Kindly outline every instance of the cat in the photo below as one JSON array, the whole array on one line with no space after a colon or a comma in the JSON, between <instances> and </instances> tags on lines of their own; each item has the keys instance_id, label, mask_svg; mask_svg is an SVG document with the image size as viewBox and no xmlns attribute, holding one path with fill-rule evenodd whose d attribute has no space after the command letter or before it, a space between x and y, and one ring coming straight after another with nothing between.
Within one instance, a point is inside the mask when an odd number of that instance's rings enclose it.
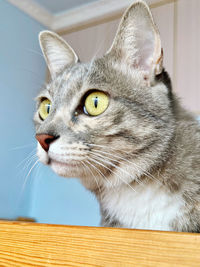
<instances>
[{"instance_id":1,"label":"cat","mask_svg":"<svg viewBox=\"0 0 200 267\"><path fill-rule=\"evenodd\" d=\"M171 81L163 66L163 55L160 37L149 8L145 2L141 0L132 4L126 11L123 16L112 45L105 55L94 59L89 63L81 63L73 49L60 37L55 33L48 31L41 32L39 36L40 45L51 75L51 80L45 89L41 91L37 98L37 105L34 119L38 143L37 154L41 162L50 166L57 175L68 177L78 177L83 185L89 190L95 194L99 202L101 214L101 226L172 231L200 232L200 127L194 116L184 109L172 90Z\"/></svg>"}]
</instances>

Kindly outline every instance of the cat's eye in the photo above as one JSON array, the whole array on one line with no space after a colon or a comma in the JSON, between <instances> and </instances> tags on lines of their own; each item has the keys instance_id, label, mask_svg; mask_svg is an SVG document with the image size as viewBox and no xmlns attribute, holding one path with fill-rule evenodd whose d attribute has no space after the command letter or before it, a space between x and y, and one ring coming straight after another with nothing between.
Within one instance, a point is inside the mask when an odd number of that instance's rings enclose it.
<instances>
[{"instance_id":1,"label":"cat's eye","mask_svg":"<svg viewBox=\"0 0 200 267\"><path fill-rule=\"evenodd\" d=\"M103 92L98 91L94 91L87 96L85 100L84 110L86 114L88 114L92 116L97 116L103 113L107 108L109 103L109 99L108 95Z\"/></svg>"},{"instance_id":2,"label":"cat's eye","mask_svg":"<svg viewBox=\"0 0 200 267\"><path fill-rule=\"evenodd\" d=\"M45 98L45 99L41 101L39 108L39 115L42 120L45 120L48 116L50 112L51 108L51 101L49 99Z\"/></svg>"}]
</instances>

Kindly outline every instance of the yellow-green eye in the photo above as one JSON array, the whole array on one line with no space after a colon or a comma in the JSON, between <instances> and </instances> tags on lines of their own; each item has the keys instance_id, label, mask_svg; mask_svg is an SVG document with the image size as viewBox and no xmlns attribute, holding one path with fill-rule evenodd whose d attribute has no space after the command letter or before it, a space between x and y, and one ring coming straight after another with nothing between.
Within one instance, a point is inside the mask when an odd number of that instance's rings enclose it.
<instances>
[{"instance_id":1,"label":"yellow-green eye","mask_svg":"<svg viewBox=\"0 0 200 267\"><path fill-rule=\"evenodd\" d=\"M41 103L39 107L39 114L42 120L45 120L49 114L51 109L51 101L48 99L44 99Z\"/></svg>"},{"instance_id":2,"label":"yellow-green eye","mask_svg":"<svg viewBox=\"0 0 200 267\"><path fill-rule=\"evenodd\" d=\"M85 109L88 114L92 116L96 116L101 114L107 109L109 102L109 97L105 93L98 91L94 91L86 97L85 104Z\"/></svg>"}]
</instances>

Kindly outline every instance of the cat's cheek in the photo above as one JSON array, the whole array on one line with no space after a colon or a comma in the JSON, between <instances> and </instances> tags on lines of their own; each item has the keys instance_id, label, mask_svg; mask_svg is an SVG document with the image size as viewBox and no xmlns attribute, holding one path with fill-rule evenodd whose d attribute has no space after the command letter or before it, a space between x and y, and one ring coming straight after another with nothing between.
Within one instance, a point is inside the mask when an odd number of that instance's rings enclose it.
<instances>
[{"instance_id":1,"label":"cat's cheek","mask_svg":"<svg viewBox=\"0 0 200 267\"><path fill-rule=\"evenodd\" d=\"M49 163L49 159L48 155L44 150L38 142L37 147L37 155L40 161L41 162L46 165Z\"/></svg>"}]
</instances>

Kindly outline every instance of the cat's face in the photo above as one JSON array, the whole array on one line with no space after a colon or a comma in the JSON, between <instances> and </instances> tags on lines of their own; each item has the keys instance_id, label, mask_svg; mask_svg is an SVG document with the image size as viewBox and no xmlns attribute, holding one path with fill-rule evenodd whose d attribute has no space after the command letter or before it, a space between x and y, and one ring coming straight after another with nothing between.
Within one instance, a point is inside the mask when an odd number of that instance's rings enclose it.
<instances>
[{"instance_id":1,"label":"cat's face","mask_svg":"<svg viewBox=\"0 0 200 267\"><path fill-rule=\"evenodd\" d=\"M102 58L94 59L88 64L78 62L78 58L72 48L55 34L50 32L42 32L40 36L40 43L51 74L52 80L37 98L37 110L34 118L38 143L38 156L41 162L50 166L57 174L67 177L79 177L83 179L89 188L94 188L96 183L100 186L104 184L119 184L123 182L127 183L141 175L160 162L164 155L173 133L173 120L170 93L166 85L161 78L168 78L162 68L162 54L159 36L146 5L140 1L128 9L123 18L111 49ZM129 180L123 181L123 171L131 173ZM115 180L111 179L115 172Z\"/></svg>"}]
</instances>

